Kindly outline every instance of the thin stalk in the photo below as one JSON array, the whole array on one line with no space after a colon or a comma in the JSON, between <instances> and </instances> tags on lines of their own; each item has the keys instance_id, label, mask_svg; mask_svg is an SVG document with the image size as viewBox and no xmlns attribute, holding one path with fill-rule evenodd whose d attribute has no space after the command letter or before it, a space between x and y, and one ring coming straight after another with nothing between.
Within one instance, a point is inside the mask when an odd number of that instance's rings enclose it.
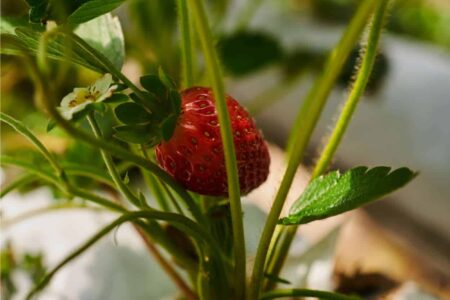
<instances>
[{"instance_id":1,"label":"thin stalk","mask_svg":"<svg viewBox=\"0 0 450 300\"><path fill-rule=\"evenodd\" d=\"M230 201L233 233L234 245L235 271L234 275L235 285L235 299L245 299L246 265L246 258L242 211L240 199L240 191L233 137L225 96L225 89L217 53L214 46L214 42L204 5L202 0L191 0L190 4L196 20L198 34L201 42L208 72L211 78L217 112L220 124L221 137L223 145L227 173L228 193Z\"/></svg>"},{"instance_id":2,"label":"thin stalk","mask_svg":"<svg viewBox=\"0 0 450 300\"><path fill-rule=\"evenodd\" d=\"M5 155L0 155L0 165L10 165L18 167L23 169L32 174L37 176L42 179L56 186L64 192L66 187L62 185L58 177L52 173L39 167L32 163L27 162L23 160Z\"/></svg>"},{"instance_id":3,"label":"thin stalk","mask_svg":"<svg viewBox=\"0 0 450 300\"><path fill-rule=\"evenodd\" d=\"M371 74L375 61L380 38L387 9L388 0L380 0L374 15L369 34L367 44L361 65L355 82L342 110L341 114L330 136L329 140L322 153L316 165L312 174L312 178L319 176L326 171L339 145L355 111L356 107L364 92Z\"/></svg>"},{"instance_id":4,"label":"thin stalk","mask_svg":"<svg viewBox=\"0 0 450 300\"><path fill-rule=\"evenodd\" d=\"M249 288L250 291L248 300L258 300L262 282L267 255L267 250L270 244L275 228L286 198L298 167L300 163L307 145L321 113L326 100L343 65L358 39L365 26L366 21L375 7L377 0L366 0L360 6L355 16L351 21L348 27L335 50L330 55L323 74L315 83L308 95L300 111L290 137L290 142L288 145L288 152L289 158L286 171L283 178L264 227L258 247Z\"/></svg>"},{"instance_id":5,"label":"thin stalk","mask_svg":"<svg viewBox=\"0 0 450 300\"><path fill-rule=\"evenodd\" d=\"M125 211L122 207L102 197L95 195L74 187L70 184L63 186L61 184L57 177L51 173L43 170L31 164L18 159L6 156L1 156L1 165L13 165L22 168L44 180L54 185L58 188L64 193L74 196L77 196L83 199L88 200L99 205L118 211Z\"/></svg>"},{"instance_id":6,"label":"thin stalk","mask_svg":"<svg viewBox=\"0 0 450 300\"><path fill-rule=\"evenodd\" d=\"M385 18L387 12L388 0L381 0L377 5L370 28L365 51L361 65L355 82L342 110L341 114L335 126L327 144L324 149L316 165L312 174L311 180L323 174L327 169L335 153L350 122L359 100L363 94L366 87L375 62L378 46ZM290 246L295 236L298 226L292 226L282 229L284 238L280 245L272 265L270 268L270 272L277 275L280 271L287 255Z\"/></svg>"},{"instance_id":7,"label":"thin stalk","mask_svg":"<svg viewBox=\"0 0 450 300\"><path fill-rule=\"evenodd\" d=\"M194 82L194 59L193 44L193 40L190 23L190 19L188 7L187 2L188 0L177 0L178 12L178 20L179 28L181 35L181 52L182 60L183 82L182 87L191 87Z\"/></svg>"},{"instance_id":8,"label":"thin stalk","mask_svg":"<svg viewBox=\"0 0 450 300\"><path fill-rule=\"evenodd\" d=\"M185 215L182 209L178 203L174 196L168 187L163 183L159 181L157 183L165 192L167 196L170 200L175 209L179 214L184 215Z\"/></svg>"},{"instance_id":9,"label":"thin stalk","mask_svg":"<svg viewBox=\"0 0 450 300\"><path fill-rule=\"evenodd\" d=\"M169 205L168 204L164 196L164 194L160 184L159 183L157 177L152 174L146 170L142 168L140 168L145 182L150 190L155 199L159 206L163 211L170 211ZM146 150L144 145L140 145L140 149L144 158L150 161L150 158Z\"/></svg>"},{"instance_id":10,"label":"thin stalk","mask_svg":"<svg viewBox=\"0 0 450 300\"><path fill-rule=\"evenodd\" d=\"M268 299L298 297L313 297L318 299L337 300L359 300L362 298L355 296L349 296L337 293L323 291L304 289L278 289L280 290L269 291L271 292L264 293L260 299L262 300Z\"/></svg>"},{"instance_id":11,"label":"thin stalk","mask_svg":"<svg viewBox=\"0 0 450 300\"><path fill-rule=\"evenodd\" d=\"M62 165L63 168L68 175L73 175L87 177L109 186L115 189L115 185L110 176L108 175L102 170L97 169L97 168L85 165L81 165L74 163L67 162L63 162Z\"/></svg>"},{"instance_id":12,"label":"thin stalk","mask_svg":"<svg viewBox=\"0 0 450 300\"><path fill-rule=\"evenodd\" d=\"M100 150L103 160L107 168L109 173L117 188L124 197L130 202L137 207L142 207L141 202L131 191L128 187L123 181L118 171L117 170L112 158L106 151ZM89 123L96 138L103 138L103 135L99 126L94 117L93 113L91 113L86 117Z\"/></svg>"},{"instance_id":13,"label":"thin stalk","mask_svg":"<svg viewBox=\"0 0 450 300\"><path fill-rule=\"evenodd\" d=\"M0 121L4 122L13 128L17 132L29 140L37 149L48 161L54 169L58 175L63 174L63 170L59 164L56 160L52 153L51 154L48 150L39 140L23 123L8 115L2 112L0 114Z\"/></svg>"},{"instance_id":14,"label":"thin stalk","mask_svg":"<svg viewBox=\"0 0 450 300\"><path fill-rule=\"evenodd\" d=\"M166 260L164 259L156 248L147 238L144 231L135 225L136 229L151 253L160 264L161 266L173 280L176 285L187 295L189 299L195 299L192 293L183 280ZM130 190L122 180L110 155L106 151L101 151L102 156L109 172L118 189L125 198L137 207L142 207L140 201ZM87 116L87 117L95 136L98 138L102 137L102 133L92 113ZM150 221L148 226L153 227L153 236L159 224L153 221ZM161 237L161 233L157 236Z\"/></svg>"}]
</instances>

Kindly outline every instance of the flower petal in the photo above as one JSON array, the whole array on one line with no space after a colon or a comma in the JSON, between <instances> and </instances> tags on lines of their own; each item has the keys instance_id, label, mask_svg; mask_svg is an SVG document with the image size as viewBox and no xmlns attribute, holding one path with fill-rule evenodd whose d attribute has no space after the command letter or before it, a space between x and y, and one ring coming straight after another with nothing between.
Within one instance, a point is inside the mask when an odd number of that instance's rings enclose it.
<instances>
[{"instance_id":1,"label":"flower petal","mask_svg":"<svg viewBox=\"0 0 450 300\"><path fill-rule=\"evenodd\" d=\"M69 107L69 103L74 100L76 99L77 92L76 92L74 88L74 91L66 95L61 101L60 106L63 107Z\"/></svg>"},{"instance_id":2,"label":"flower petal","mask_svg":"<svg viewBox=\"0 0 450 300\"><path fill-rule=\"evenodd\" d=\"M113 82L112 75L108 73L101 78L96 81L93 85L89 87L91 92L95 98L97 98L102 95L108 91L108 89Z\"/></svg>"},{"instance_id":3,"label":"flower petal","mask_svg":"<svg viewBox=\"0 0 450 300\"><path fill-rule=\"evenodd\" d=\"M101 95L100 96L100 97L96 99L96 102L100 102L105 100L106 99L112 96L114 91L117 89L117 85L114 85L110 87L106 92Z\"/></svg>"},{"instance_id":4,"label":"flower petal","mask_svg":"<svg viewBox=\"0 0 450 300\"><path fill-rule=\"evenodd\" d=\"M93 101L89 100L73 107L59 107L57 108L61 114L65 119L70 120L73 118L73 115L85 109L89 104L93 103Z\"/></svg>"}]
</instances>

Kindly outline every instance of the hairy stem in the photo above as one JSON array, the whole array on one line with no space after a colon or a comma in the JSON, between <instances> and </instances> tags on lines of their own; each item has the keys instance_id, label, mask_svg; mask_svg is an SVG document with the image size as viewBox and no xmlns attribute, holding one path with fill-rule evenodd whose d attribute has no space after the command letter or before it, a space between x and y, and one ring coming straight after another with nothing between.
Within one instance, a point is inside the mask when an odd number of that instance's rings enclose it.
<instances>
[{"instance_id":1,"label":"hairy stem","mask_svg":"<svg viewBox=\"0 0 450 300\"><path fill-rule=\"evenodd\" d=\"M327 144L324 149L314 169L311 180L323 174L327 169L335 153L350 122L359 100L364 92L372 70L375 60L378 46L387 10L388 0L380 0L376 8L371 25L362 62L355 82L342 110L341 114L335 126ZM276 258L268 271L275 275L279 273L287 255L290 246L295 236L298 226L291 226L280 231L284 234L284 239L280 244Z\"/></svg>"},{"instance_id":2,"label":"hairy stem","mask_svg":"<svg viewBox=\"0 0 450 300\"><path fill-rule=\"evenodd\" d=\"M288 152L289 158L286 170L265 225L263 231L258 247L249 289L249 300L258 300L262 282L268 249L283 206L298 167L300 163L307 145L320 115L327 98L342 67L364 28L366 21L377 2L376 0L367 0L362 3L336 48L330 56L322 75L315 83L309 93L299 113L290 137L290 141L288 145Z\"/></svg>"}]
</instances>

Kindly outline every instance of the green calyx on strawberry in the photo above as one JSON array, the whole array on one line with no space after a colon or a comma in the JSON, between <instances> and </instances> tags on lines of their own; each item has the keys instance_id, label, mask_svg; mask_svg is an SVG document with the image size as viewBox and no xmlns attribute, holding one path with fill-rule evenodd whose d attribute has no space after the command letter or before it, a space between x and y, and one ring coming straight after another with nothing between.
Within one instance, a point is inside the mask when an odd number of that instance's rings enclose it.
<instances>
[{"instance_id":1,"label":"green calyx on strawberry","mask_svg":"<svg viewBox=\"0 0 450 300\"><path fill-rule=\"evenodd\" d=\"M187 189L201 194L213 196L228 196L227 180L223 149L218 118L214 103L214 97L211 89L203 87L194 87L183 91L181 95L181 113L176 123L172 137L168 140L162 141L156 148L156 155L159 165ZM237 161L241 193L246 194L262 184L267 178L269 171L270 158L267 146L260 132L248 112L232 97L226 96L227 105L231 122Z\"/></svg>"},{"instance_id":2,"label":"green calyx on strawberry","mask_svg":"<svg viewBox=\"0 0 450 300\"><path fill-rule=\"evenodd\" d=\"M114 113L119 121L123 124L113 128L115 132L114 137L127 143L142 144L151 147L157 145L163 140L168 141L175 131L176 124L181 112L181 97L174 84L160 68L159 75L146 75L140 78L140 82L145 91L141 91L139 96L134 93L129 95L131 101L124 102L115 107Z\"/></svg>"}]
</instances>

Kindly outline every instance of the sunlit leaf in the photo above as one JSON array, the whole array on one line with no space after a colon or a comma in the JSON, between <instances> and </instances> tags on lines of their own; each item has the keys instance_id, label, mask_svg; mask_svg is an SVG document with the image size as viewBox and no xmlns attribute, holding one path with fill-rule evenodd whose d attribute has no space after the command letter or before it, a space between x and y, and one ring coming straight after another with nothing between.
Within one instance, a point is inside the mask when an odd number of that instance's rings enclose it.
<instances>
[{"instance_id":1,"label":"sunlit leaf","mask_svg":"<svg viewBox=\"0 0 450 300\"><path fill-rule=\"evenodd\" d=\"M286 225L303 224L337 215L356 208L390 193L406 184L416 176L416 173L407 168L400 168L390 172L390 167L376 167L372 169L365 167L357 167L342 174L338 171L334 171L324 176L319 177L312 181L298 200L292 206L288 217L281 219L280 223Z\"/></svg>"}]
</instances>

